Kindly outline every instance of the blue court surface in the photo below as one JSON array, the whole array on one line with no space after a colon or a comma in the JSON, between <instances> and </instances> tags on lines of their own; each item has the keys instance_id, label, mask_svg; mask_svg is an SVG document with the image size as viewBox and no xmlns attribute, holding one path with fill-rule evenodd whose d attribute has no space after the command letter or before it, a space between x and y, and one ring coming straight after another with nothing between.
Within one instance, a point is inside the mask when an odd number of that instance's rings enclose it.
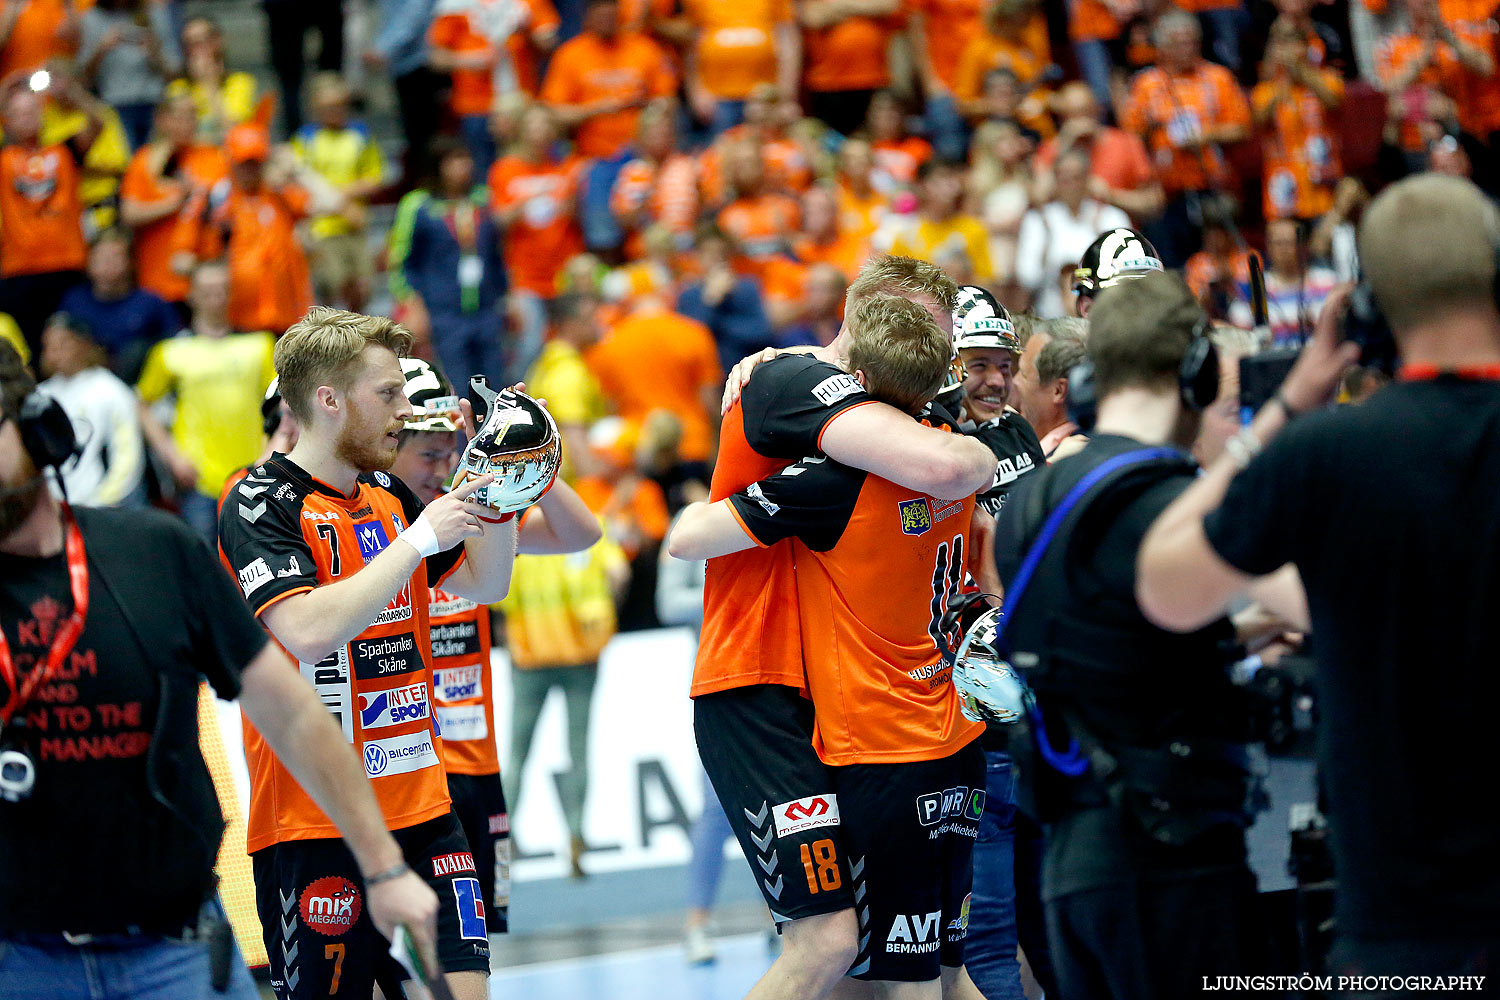
<instances>
[{"instance_id":1,"label":"blue court surface","mask_svg":"<svg viewBox=\"0 0 1500 1000\"><path fill-rule=\"evenodd\" d=\"M490 978L490 996L496 1000L523 998L530 1000L725 1000L741 999L769 966L771 956L764 934L753 933L715 939L718 961L708 966L688 966L680 944L664 945L618 953L542 963L495 971Z\"/></svg>"}]
</instances>

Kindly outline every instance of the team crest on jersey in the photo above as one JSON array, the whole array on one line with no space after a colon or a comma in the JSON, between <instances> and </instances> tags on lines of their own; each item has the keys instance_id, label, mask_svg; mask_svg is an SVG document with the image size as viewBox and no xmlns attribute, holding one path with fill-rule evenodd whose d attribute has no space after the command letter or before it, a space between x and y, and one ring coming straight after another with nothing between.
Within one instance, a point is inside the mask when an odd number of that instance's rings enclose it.
<instances>
[{"instance_id":1,"label":"team crest on jersey","mask_svg":"<svg viewBox=\"0 0 1500 1000\"><path fill-rule=\"evenodd\" d=\"M898 503L898 509L900 516L902 533L908 535L919 536L931 529L933 522L929 506L925 498L903 501Z\"/></svg>"}]
</instances>

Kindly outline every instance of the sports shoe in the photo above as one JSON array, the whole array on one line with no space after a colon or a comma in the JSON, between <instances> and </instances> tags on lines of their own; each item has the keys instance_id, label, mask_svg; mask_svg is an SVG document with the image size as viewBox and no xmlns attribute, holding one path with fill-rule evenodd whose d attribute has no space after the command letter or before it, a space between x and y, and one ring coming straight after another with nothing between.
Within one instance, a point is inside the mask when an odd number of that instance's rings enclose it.
<instances>
[{"instance_id":1,"label":"sports shoe","mask_svg":"<svg viewBox=\"0 0 1500 1000\"><path fill-rule=\"evenodd\" d=\"M687 960L690 965L706 965L715 962L717 957L711 940L707 934L705 927L700 926L687 929L684 944Z\"/></svg>"}]
</instances>

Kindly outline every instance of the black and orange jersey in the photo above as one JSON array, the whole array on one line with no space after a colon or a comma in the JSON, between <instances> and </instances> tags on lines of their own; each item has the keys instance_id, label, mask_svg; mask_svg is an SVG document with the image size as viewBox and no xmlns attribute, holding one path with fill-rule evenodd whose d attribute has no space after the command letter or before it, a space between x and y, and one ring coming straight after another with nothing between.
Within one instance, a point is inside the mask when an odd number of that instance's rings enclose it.
<instances>
[{"instance_id":1,"label":"black and orange jersey","mask_svg":"<svg viewBox=\"0 0 1500 1000\"><path fill-rule=\"evenodd\" d=\"M449 774L491 775L500 773L496 742L490 657L492 646L489 608L434 587L430 591L431 658L435 676L434 707L443 738L442 756L445 769Z\"/></svg>"},{"instance_id":2,"label":"black and orange jersey","mask_svg":"<svg viewBox=\"0 0 1500 1000\"><path fill-rule=\"evenodd\" d=\"M464 549L456 547L426 559L404 587L359 635L315 664L299 663L299 668L338 723L346 740L358 747L390 830L402 829L443 815L451 808L441 758L441 741L432 710L433 671L430 659L429 584L437 585L461 563ZM420 515L423 505L404 484L382 472L360 476L354 496L346 496L312 476L284 456L276 455L244 476L223 498L218 532L222 553L252 612L258 616L278 601L351 576L372 560ZM339 831L297 783L247 718L244 722L246 751L252 777L248 848L252 852L282 841L339 837Z\"/></svg>"},{"instance_id":3,"label":"black and orange jersey","mask_svg":"<svg viewBox=\"0 0 1500 1000\"><path fill-rule=\"evenodd\" d=\"M975 498L942 501L822 457L804 459L730 497L730 508L750 536L769 553L785 549L794 560L802 656L815 711L813 745L822 760L831 766L935 760L951 755L979 735L984 726L963 719L951 681L951 666L939 648L940 622L951 597L965 585L967 544Z\"/></svg>"},{"instance_id":4,"label":"black and orange jersey","mask_svg":"<svg viewBox=\"0 0 1500 1000\"><path fill-rule=\"evenodd\" d=\"M985 444L999 461L992 482L978 497L979 506L992 516L998 515L1004 504L1006 496L1023 476L1046 465L1046 457L1032 426L1018 413L1007 411L997 417L976 425L965 425L965 432Z\"/></svg>"},{"instance_id":5,"label":"black and orange jersey","mask_svg":"<svg viewBox=\"0 0 1500 1000\"><path fill-rule=\"evenodd\" d=\"M781 684L803 689L805 683L799 634L795 572L789 546L735 553L706 561L704 617L691 690L692 697L754 684ZM740 399L722 421L719 450L710 490L711 500L722 500L785 467L790 461L819 452L822 433L836 416L872 400L850 373L806 355L792 354L761 364L745 387Z\"/></svg>"}]
</instances>

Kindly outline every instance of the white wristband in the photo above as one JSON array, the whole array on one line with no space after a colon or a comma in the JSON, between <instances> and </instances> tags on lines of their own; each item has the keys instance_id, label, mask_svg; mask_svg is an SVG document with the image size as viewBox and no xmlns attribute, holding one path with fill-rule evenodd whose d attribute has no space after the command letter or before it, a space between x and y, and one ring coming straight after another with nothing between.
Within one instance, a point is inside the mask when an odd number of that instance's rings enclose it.
<instances>
[{"instance_id":1,"label":"white wristband","mask_svg":"<svg viewBox=\"0 0 1500 1000\"><path fill-rule=\"evenodd\" d=\"M434 530L424 514L398 536L412 546L422 558L426 558L435 555L439 550L439 542Z\"/></svg>"}]
</instances>

